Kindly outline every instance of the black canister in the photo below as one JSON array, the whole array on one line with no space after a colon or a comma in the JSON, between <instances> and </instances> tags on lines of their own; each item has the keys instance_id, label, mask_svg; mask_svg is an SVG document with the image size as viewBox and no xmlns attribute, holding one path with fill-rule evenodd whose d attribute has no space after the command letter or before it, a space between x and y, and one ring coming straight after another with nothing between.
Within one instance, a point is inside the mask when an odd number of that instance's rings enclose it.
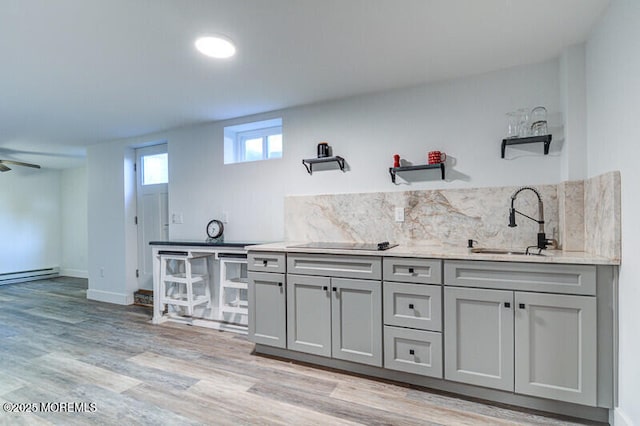
<instances>
[{"instance_id":1,"label":"black canister","mask_svg":"<svg viewBox=\"0 0 640 426\"><path fill-rule=\"evenodd\" d=\"M318 158L322 158L330 156L329 155L329 146L327 142L319 142L317 146L317 154Z\"/></svg>"}]
</instances>

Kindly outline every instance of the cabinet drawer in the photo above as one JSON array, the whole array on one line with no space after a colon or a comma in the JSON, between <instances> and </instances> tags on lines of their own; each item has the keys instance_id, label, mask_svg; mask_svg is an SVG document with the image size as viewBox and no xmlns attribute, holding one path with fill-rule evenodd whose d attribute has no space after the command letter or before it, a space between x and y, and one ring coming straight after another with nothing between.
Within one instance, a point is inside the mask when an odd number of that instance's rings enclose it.
<instances>
[{"instance_id":1,"label":"cabinet drawer","mask_svg":"<svg viewBox=\"0 0 640 426\"><path fill-rule=\"evenodd\" d=\"M442 280L442 275L441 260L433 259L407 258L401 258L385 257L383 260L383 279L386 281L409 282L413 283L436 284L441 284Z\"/></svg>"},{"instance_id":2,"label":"cabinet drawer","mask_svg":"<svg viewBox=\"0 0 640 426\"><path fill-rule=\"evenodd\" d=\"M384 367L388 369L397 370L426 376L443 378L442 348L442 333L415 330L400 328L389 326L384 326L384 340L385 344L384 349Z\"/></svg>"},{"instance_id":3,"label":"cabinet drawer","mask_svg":"<svg viewBox=\"0 0 640 426\"><path fill-rule=\"evenodd\" d=\"M251 271L284 273L286 269L285 255L284 253L264 252L249 252L247 256L248 270Z\"/></svg>"},{"instance_id":4,"label":"cabinet drawer","mask_svg":"<svg viewBox=\"0 0 640 426\"><path fill-rule=\"evenodd\" d=\"M442 295L441 297L442 287L438 285L427 285L387 282L385 280L383 290L384 324L425 330L441 331Z\"/></svg>"},{"instance_id":5,"label":"cabinet drawer","mask_svg":"<svg viewBox=\"0 0 640 426\"><path fill-rule=\"evenodd\" d=\"M377 280L381 279L381 258L374 256L329 255L313 254L289 254L287 258L287 272L296 274L351 278L372 279Z\"/></svg>"},{"instance_id":6,"label":"cabinet drawer","mask_svg":"<svg viewBox=\"0 0 640 426\"><path fill-rule=\"evenodd\" d=\"M444 284L451 286L476 287L497 289L518 290L553 293L595 295L596 289L596 265L544 264L480 261L453 261L445 260L444 265Z\"/></svg>"}]
</instances>

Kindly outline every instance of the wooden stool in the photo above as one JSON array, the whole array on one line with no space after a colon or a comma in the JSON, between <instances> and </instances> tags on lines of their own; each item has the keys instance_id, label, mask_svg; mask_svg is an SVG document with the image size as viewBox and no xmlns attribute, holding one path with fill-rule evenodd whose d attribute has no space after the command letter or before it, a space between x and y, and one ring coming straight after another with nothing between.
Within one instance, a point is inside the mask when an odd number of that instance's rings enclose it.
<instances>
[{"instance_id":1,"label":"wooden stool","mask_svg":"<svg viewBox=\"0 0 640 426\"><path fill-rule=\"evenodd\" d=\"M205 304L208 309L211 304L211 298L209 285L208 262L209 254L196 255L185 253L176 253L172 254L161 254L160 259L160 305L176 306L179 311L182 307L186 308L187 316L193 316L194 311L194 307ZM197 269L197 273L193 272L194 260L201 264ZM196 287L201 287L198 292Z\"/></svg>"}]
</instances>

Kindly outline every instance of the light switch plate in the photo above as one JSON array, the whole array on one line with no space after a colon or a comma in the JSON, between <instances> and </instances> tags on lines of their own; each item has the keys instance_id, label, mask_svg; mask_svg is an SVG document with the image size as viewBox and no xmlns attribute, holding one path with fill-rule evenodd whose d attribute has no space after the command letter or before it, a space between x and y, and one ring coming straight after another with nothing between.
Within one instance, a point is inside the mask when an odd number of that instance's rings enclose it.
<instances>
[{"instance_id":1,"label":"light switch plate","mask_svg":"<svg viewBox=\"0 0 640 426\"><path fill-rule=\"evenodd\" d=\"M181 213L173 213L172 216L172 223L175 224L183 224L183 214Z\"/></svg>"},{"instance_id":2,"label":"light switch plate","mask_svg":"<svg viewBox=\"0 0 640 426\"><path fill-rule=\"evenodd\" d=\"M404 222L404 216L405 218L404 212L404 208L402 207L396 207L395 210L395 221L398 222Z\"/></svg>"}]
</instances>

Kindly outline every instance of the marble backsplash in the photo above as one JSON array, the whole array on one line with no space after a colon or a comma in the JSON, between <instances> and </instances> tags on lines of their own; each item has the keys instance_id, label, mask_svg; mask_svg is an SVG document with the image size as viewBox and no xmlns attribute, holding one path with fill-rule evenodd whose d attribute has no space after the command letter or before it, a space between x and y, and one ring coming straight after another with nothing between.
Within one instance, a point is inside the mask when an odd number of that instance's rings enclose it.
<instances>
[{"instance_id":1,"label":"marble backsplash","mask_svg":"<svg viewBox=\"0 0 640 426\"><path fill-rule=\"evenodd\" d=\"M511 196L519 186L464 189L419 190L415 191L289 196L285 198L285 240L290 241L348 242L369 242L388 241L405 245L453 245L466 247L468 239L474 239L482 247L523 248L537 243L538 224L518 214L516 219L518 226L514 228L507 227ZM619 188L620 180L617 171L585 181L567 182L556 185L535 185L544 202L545 230L548 238L555 238L570 251L585 251L609 257L619 256ZM532 191L523 191L518 195L515 205L517 210L534 218L538 216L537 198ZM601 208L594 212L586 208L601 194ZM396 208L404 208L405 222L394 221Z\"/></svg>"},{"instance_id":2,"label":"marble backsplash","mask_svg":"<svg viewBox=\"0 0 640 426\"><path fill-rule=\"evenodd\" d=\"M585 231L584 235L585 251L594 254L617 260L621 260L621 204L620 191L621 179L619 171L614 171L592 178L585 181L584 200L584 215Z\"/></svg>"}]
</instances>

